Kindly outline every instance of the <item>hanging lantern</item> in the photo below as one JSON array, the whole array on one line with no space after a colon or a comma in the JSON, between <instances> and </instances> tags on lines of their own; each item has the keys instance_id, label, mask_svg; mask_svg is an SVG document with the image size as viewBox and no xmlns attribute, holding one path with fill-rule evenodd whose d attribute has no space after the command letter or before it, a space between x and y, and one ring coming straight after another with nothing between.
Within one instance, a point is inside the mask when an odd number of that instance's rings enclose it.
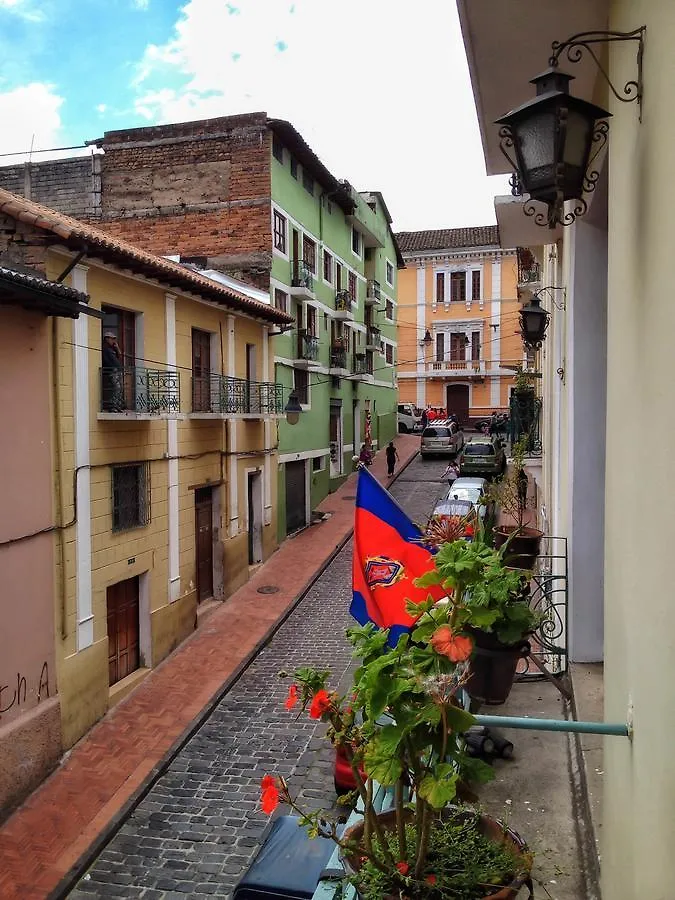
<instances>
[{"instance_id":1,"label":"hanging lantern","mask_svg":"<svg viewBox=\"0 0 675 900\"><path fill-rule=\"evenodd\" d=\"M545 339L545 335L550 319L550 315L546 310L541 307L539 297L535 294L532 298L531 302L522 307L519 314L520 324L520 330L524 344L527 348L534 349L539 349Z\"/></svg>"},{"instance_id":2,"label":"hanging lantern","mask_svg":"<svg viewBox=\"0 0 675 900\"><path fill-rule=\"evenodd\" d=\"M302 412L302 407L299 402L298 396L295 390L293 390L290 395L287 403L284 409L284 412L286 416L286 420L289 425L294 425L298 423L300 415Z\"/></svg>"}]
</instances>

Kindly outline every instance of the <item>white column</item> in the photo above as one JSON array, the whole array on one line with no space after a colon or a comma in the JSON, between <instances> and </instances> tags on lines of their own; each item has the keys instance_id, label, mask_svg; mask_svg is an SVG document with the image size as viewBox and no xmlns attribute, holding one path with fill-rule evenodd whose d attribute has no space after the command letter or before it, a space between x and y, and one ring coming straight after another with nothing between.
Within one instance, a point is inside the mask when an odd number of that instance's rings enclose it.
<instances>
[{"instance_id":1,"label":"white column","mask_svg":"<svg viewBox=\"0 0 675 900\"><path fill-rule=\"evenodd\" d=\"M417 332L416 348L417 356L417 407L426 407L425 358L426 347L418 345L424 336L426 328L425 278L426 272L424 264L419 264L417 272L416 310Z\"/></svg>"},{"instance_id":2,"label":"white column","mask_svg":"<svg viewBox=\"0 0 675 900\"><path fill-rule=\"evenodd\" d=\"M237 420L233 418L228 421L229 435L229 450L231 454L229 458L229 504L230 508L229 533L231 537L237 536L239 529L238 504L238 468L236 452L237 448ZM227 319L227 355L226 372L228 377L235 377L236 368L235 345L235 317L230 315Z\"/></svg>"},{"instance_id":3,"label":"white column","mask_svg":"<svg viewBox=\"0 0 675 900\"><path fill-rule=\"evenodd\" d=\"M501 355L500 350L501 334L501 258L492 261L492 295L490 307L490 324L498 327L489 329L489 339L491 343L491 368L495 369L501 367ZM490 403L493 408L501 406L501 377L493 377L490 381Z\"/></svg>"},{"instance_id":4,"label":"white column","mask_svg":"<svg viewBox=\"0 0 675 900\"><path fill-rule=\"evenodd\" d=\"M263 516L264 526L272 523L272 500L271 477L271 461L269 453L265 453L263 465L263 500L264 512ZM271 381L270 377L269 354L270 347L269 330L267 326L263 326L262 373L262 381L267 384ZM271 448L272 422L266 417L263 425L264 445L265 449Z\"/></svg>"},{"instance_id":5,"label":"white column","mask_svg":"<svg viewBox=\"0 0 675 900\"><path fill-rule=\"evenodd\" d=\"M94 642L94 619L92 601L92 557L91 502L90 441L89 351L89 316L80 313L79 318L73 320L74 385L75 401L74 411L77 515L76 530L76 602L77 624L77 651L84 650ZM79 265L72 272L72 286L83 293L87 292L87 267Z\"/></svg>"},{"instance_id":6,"label":"white column","mask_svg":"<svg viewBox=\"0 0 675 900\"><path fill-rule=\"evenodd\" d=\"M168 536L169 544L168 567L168 584L169 602L175 601L180 594L179 543L179 471L178 450L178 421L170 418L167 422L168 436ZM167 368L176 371L177 361L175 295L165 294L166 346Z\"/></svg>"}]
</instances>

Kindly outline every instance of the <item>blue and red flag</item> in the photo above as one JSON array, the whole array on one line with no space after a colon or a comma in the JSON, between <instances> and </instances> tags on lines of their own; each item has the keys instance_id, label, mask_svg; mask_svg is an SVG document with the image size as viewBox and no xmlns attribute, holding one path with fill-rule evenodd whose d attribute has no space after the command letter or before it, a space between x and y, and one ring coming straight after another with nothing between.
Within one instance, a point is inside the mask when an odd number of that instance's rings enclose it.
<instances>
[{"instance_id":1,"label":"blue and red flag","mask_svg":"<svg viewBox=\"0 0 675 900\"><path fill-rule=\"evenodd\" d=\"M381 628L389 629L388 645L395 647L402 633L410 631L416 620L406 612L406 601L420 603L431 594L437 601L447 594L440 586L417 588L413 581L433 568L433 553L419 541L423 533L414 525L389 493L366 469L361 468L358 477L355 513L353 563L353 597L349 612L361 625L371 622Z\"/></svg>"}]
</instances>

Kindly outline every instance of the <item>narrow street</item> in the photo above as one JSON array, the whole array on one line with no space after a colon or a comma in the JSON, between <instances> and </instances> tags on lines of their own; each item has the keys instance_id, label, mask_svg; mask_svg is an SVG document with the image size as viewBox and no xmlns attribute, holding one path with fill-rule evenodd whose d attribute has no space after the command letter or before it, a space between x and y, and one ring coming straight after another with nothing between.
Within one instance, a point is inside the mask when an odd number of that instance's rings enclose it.
<instances>
[{"instance_id":1,"label":"narrow street","mask_svg":"<svg viewBox=\"0 0 675 900\"><path fill-rule=\"evenodd\" d=\"M267 772L285 775L308 807L323 807L333 796L332 757L324 742L317 739L318 725L306 715L299 718L283 709L289 681L279 678L279 671L291 673L298 665L311 664L332 668L336 685L350 666L350 649L343 632L353 621L347 613L351 595L351 541L325 570L297 608L253 662L131 815L69 897L79 900L92 897L139 898L146 900L171 900L187 896L195 900L228 896L258 847L267 818L258 807L260 778ZM423 462L417 456L390 489L411 518L423 522L443 489L439 481L446 461Z\"/></svg>"}]
</instances>

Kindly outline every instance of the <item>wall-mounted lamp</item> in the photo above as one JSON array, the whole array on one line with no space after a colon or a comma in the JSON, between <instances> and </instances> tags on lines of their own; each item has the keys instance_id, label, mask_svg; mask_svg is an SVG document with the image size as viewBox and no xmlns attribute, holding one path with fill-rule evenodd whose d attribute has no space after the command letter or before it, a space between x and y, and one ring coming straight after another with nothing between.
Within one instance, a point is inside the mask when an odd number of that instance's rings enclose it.
<instances>
[{"instance_id":1,"label":"wall-mounted lamp","mask_svg":"<svg viewBox=\"0 0 675 900\"><path fill-rule=\"evenodd\" d=\"M294 425L298 423L302 410L297 393L294 389L290 394L286 405L283 410L286 416L286 420L289 425Z\"/></svg>"},{"instance_id":2,"label":"wall-mounted lamp","mask_svg":"<svg viewBox=\"0 0 675 900\"><path fill-rule=\"evenodd\" d=\"M432 343L432 337L429 329L427 328L425 332L424 338L419 342L420 347L429 347Z\"/></svg>"},{"instance_id":3,"label":"wall-mounted lamp","mask_svg":"<svg viewBox=\"0 0 675 900\"><path fill-rule=\"evenodd\" d=\"M642 27L632 32L582 32L562 42L553 42L549 68L530 82L536 86L536 97L511 111L496 121L500 128L500 148L515 170L513 189L514 194L526 193L530 196L523 206L525 214L534 217L535 223L553 228L559 224L568 225L588 210L583 194L594 190L600 174L592 165L607 142L609 126L605 120L612 115L607 110L569 94L569 83L574 77L558 69L560 55L565 51L569 62L576 63L582 58L584 49L591 55L616 98L624 102L637 101L640 107L642 96L642 60L646 27ZM618 93L593 50L593 44L615 42L638 41L637 61L638 69L637 80L628 81L623 87L623 96ZM542 201L547 207L547 213L539 212L532 201ZM568 200L575 200L573 209L565 214L563 203Z\"/></svg>"},{"instance_id":4,"label":"wall-mounted lamp","mask_svg":"<svg viewBox=\"0 0 675 900\"><path fill-rule=\"evenodd\" d=\"M549 323L550 319L550 314L541 307L538 294L534 294L530 302L522 307L519 313L520 325L520 331L525 347L532 349L538 349L542 346Z\"/></svg>"}]
</instances>

